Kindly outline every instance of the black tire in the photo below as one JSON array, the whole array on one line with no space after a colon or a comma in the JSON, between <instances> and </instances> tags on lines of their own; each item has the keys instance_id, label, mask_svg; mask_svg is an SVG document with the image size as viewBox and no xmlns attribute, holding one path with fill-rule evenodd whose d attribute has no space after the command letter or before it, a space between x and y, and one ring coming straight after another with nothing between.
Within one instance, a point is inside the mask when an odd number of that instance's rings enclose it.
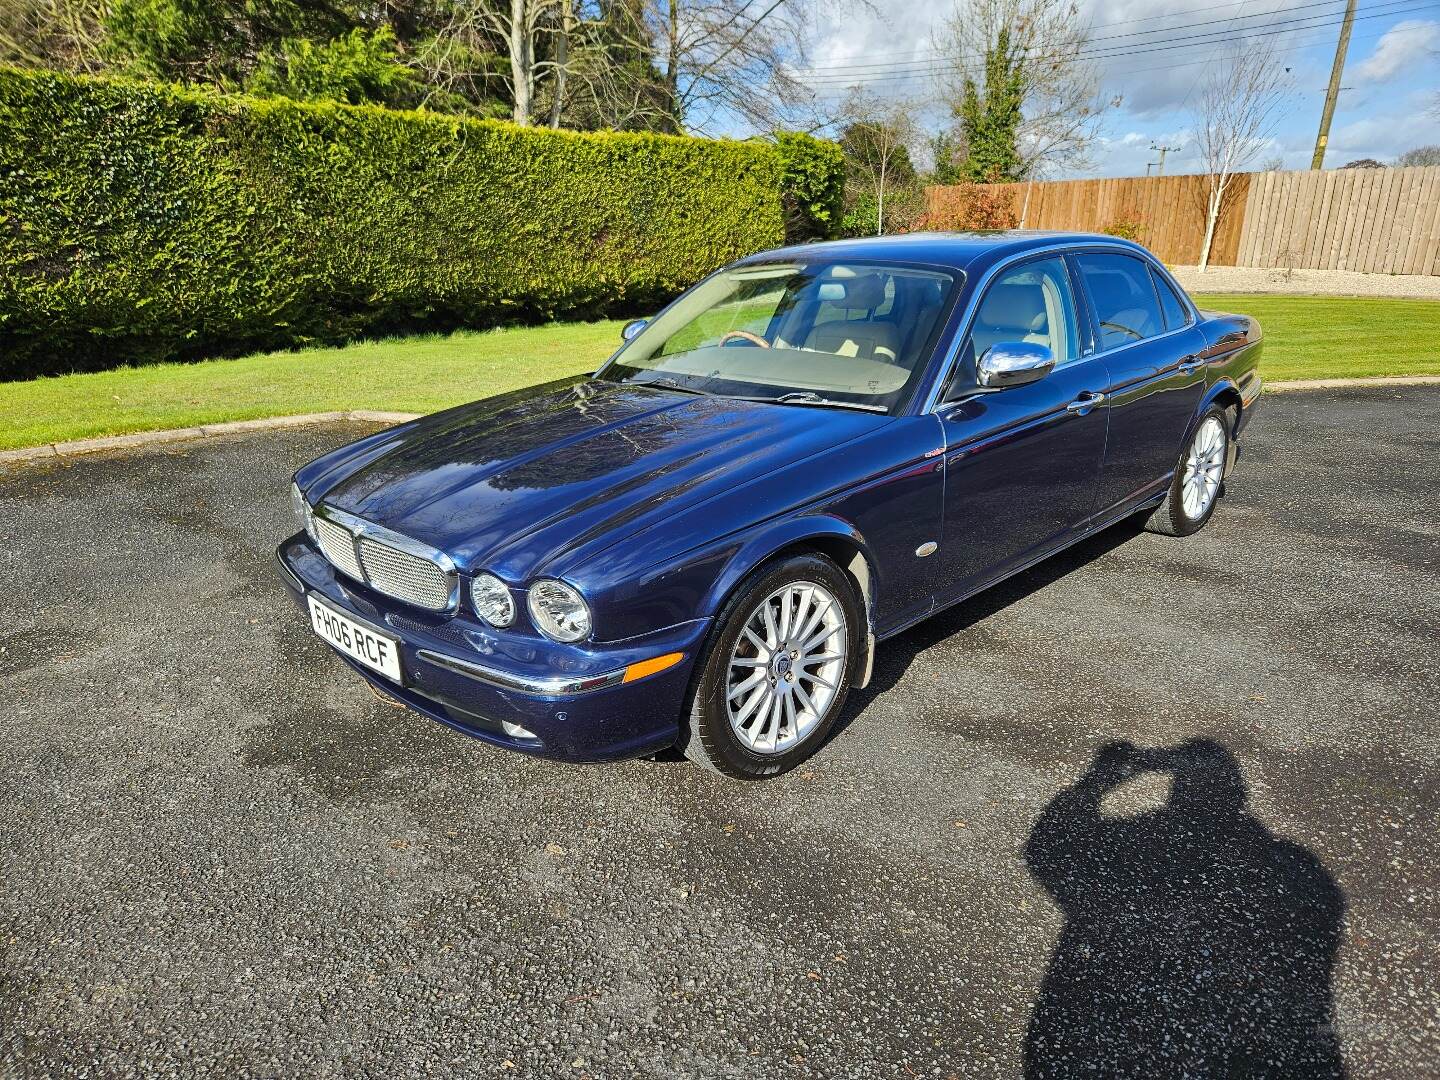
<instances>
[{"instance_id":1,"label":"black tire","mask_svg":"<svg viewBox=\"0 0 1440 1080\"><path fill-rule=\"evenodd\" d=\"M799 765L823 745L837 717L841 714L859 662L866 617L851 579L826 557L806 553L764 565L734 592L715 624L692 691L691 706L677 745L692 762L734 779L757 780L779 775ZM835 598L844 615L848 651L836 691L822 717L792 748L781 752L757 753L734 733L726 703L731 654L749 619L771 595L788 584L806 581L821 585Z\"/></svg>"},{"instance_id":2,"label":"black tire","mask_svg":"<svg viewBox=\"0 0 1440 1080\"><path fill-rule=\"evenodd\" d=\"M1148 531L1164 535L1179 537L1191 535L1203 527L1213 514L1223 492L1223 478L1233 456L1232 450L1233 428L1229 413L1219 405L1212 405L1200 417L1180 454L1173 479L1164 499L1144 523ZM1212 418L1217 419L1224 440L1221 451L1219 484L1209 502L1197 516L1191 517L1186 511L1184 502L1187 462L1197 442Z\"/></svg>"}]
</instances>

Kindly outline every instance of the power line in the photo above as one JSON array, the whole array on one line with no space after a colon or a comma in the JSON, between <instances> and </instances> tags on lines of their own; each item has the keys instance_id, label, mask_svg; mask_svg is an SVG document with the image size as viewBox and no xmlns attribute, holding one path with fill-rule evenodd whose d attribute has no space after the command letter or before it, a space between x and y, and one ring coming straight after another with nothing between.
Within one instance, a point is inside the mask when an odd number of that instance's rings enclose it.
<instances>
[{"instance_id":1,"label":"power line","mask_svg":"<svg viewBox=\"0 0 1440 1080\"><path fill-rule=\"evenodd\" d=\"M1079 52L1071 56L1056 56L1051 58L1058 65L1127 56L1137 56L1180 49L1193 49L1205 44L1225 43L1227 31L1215 32L1165 40L1134 49L1107 49L1091 52ZM926 69L895 74L879 72L874 75L825 75L807 79L802 72L791 75L799 81L814 86L839 85L866 85L945 76L953 73L953 68L948 65L927 64ZM1315 22L1308 26L1273 29L1282 23L1268 24L1265 29L1231 36L1228 40L1239 41L1255 40L1341 25L1344 19L1334 19L1326 22ZM1430 0L1416 4L1414 0L1390 0L1391 4L1410 4L1414 6L1397 7L1357 17L1354 21L1411 14L1440 7L1440 3Z\"/></svg>"},{"instance_id":2,"label":"power line","mask_svg":"<svg viewBox=\"0 0 1440 1080\"><path fill-rule=\"evenodd\" d=\"M1197 47L1214 39L1247 40L1340 25L1343 19L1324 14L1274 22L1232 36L1228 29L1157 39L1133 48L1106 46L1095 49L1084 47L1073 55L1034 53L1031 60L1049 59L1059 63L1068 63ZM871 78L862 71L855 81L891 81L911 77L927 77L952 71L951 64L928 61L921 63L884 67ZM1367 9L1371 14L1358 16L1357 20L1406 15L1438 6L1433 0L1421 0L1416 7L1417 0L1386 0ZM853 80L850 74L824 74L808 79L802 72L794 76L804 82L819 83ZM964 59L963 54L956 54L951 60ZM1301 21L1310 25L1288 26ZM913 71L902 71L908 67L921 69ZM970 59L982 59L978 53Z\"/></svg>"},{"instance_id":3,"label":"power line","mask_svg":"<svg viewBox=\"0 0 1440 1080\"><path fill-rule=\"evenodd\" d=\"M1253 19L1305 10L1312 8L1343 6L1347 0L1314 0L1310 2L1241 16L1234 15L1120 34L1104 35L1089 38L1089 43L1157 34L1221 23L1232 25L1238 19ZM855 64L812 65L802 70L806 74L822 74L835 71L848 72L876 68L887 70L904 67L925 65L968 57L965 53L931 50L925 53L893 53L910 59L896 62L867 62ZM1146 20L1133 20L1091 25L1091 30L1108 26L1127 26ZM1221 7L1242 6L1248 0L1237 0ZM980 53L967 54L969 59L981 59ZM1041 44L1031 48L1043 49L1049 47ZM1151 16L1151 20L1173 16ZM1324 17L1318 14L1308 18Z\"/></svg>"},{"instance_id":4,"label":"power line","mask_svg":"<svg viewBox=\"0 0 1440 1080\"><path fill-rule=\"evenodd\" d=\"M1195 60L1136 68L1120 69L1109 73L1111 78L1119 78L1159 71L1166 71L1213 63L1213 57L1208 55ZM1299 52L1329 43L1332 39L1326 35L1305 41L1295 45L1276 50L1277 56ZM1351 41L1363 41L1376 40L1389 31L1381 31L1371 34L1354 36ZM844 85L830 88L837 91L848 89ZM1316 89L1315 93L1324 92Z\"/></svg>"}]
</instances>

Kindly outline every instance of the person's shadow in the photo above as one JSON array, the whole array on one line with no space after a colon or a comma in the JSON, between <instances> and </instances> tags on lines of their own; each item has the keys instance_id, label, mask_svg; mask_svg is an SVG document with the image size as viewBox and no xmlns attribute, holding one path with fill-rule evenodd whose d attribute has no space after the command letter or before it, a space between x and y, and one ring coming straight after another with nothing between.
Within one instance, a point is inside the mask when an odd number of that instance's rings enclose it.
<instances>
[{"instance_id":1,"label":"person's shadow","mask_svg":"<svg viewBox=\"0 0 1440 1080\"><path fill-rule=\"evenodd\" d=\"M1025 1076L1032 1078L1061 1076L1140 1077L1343 1077L1344 1063L1332 1016L1331 978L1345 908L1343 892L1315 856L1299 844L1277 837L1246 810L1247 789L1236 758L1217 741L1194 740L1176 748L1141 750L1126 742L1104 746L1081 779L1051 800L1034 827L1025 852L1029 869L1060 906L1066 921L1033 1011L1025 1046ZM1151 772L1169 775L1171 792L1165 806L1131 816L1112 816L1101 806L1107 795L1130 780Z\"/></svg>"}]
</instances>

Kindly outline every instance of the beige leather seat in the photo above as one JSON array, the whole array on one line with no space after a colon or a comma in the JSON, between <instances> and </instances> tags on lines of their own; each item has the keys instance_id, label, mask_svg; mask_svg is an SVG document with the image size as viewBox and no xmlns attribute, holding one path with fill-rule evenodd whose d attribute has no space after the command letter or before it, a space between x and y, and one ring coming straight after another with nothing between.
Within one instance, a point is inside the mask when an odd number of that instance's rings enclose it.
<instances>
[{"instance_id":1,"label":"beige leather seat","mask_svg":"<svg viewBox=\"0 0 1440 1080\"><path fill-rule=\"evenodd\" d=\"M972 335L977 359L983 356L988 348L1002 342L1026 342L1054 347L1050 337L1044 293L1041 284L1014 283L997 285L989 290L976 318Z\"/></svg>"},{"instance_id":2,"label":"beige leather seat","mask_svg":"<svg viewBox=\"0 0 1440 1080\"><path fill-rule=\"evenodd\" d=\"M899 355L899 333L892 323L873 320L873 312L885 302L885 280L880 274L868 273L847 281L845 300L834 303L848 314L865 311L866 317L825 322L814 327L801 347L846 356L894 363Z\"/></svg>"}]
</instances>

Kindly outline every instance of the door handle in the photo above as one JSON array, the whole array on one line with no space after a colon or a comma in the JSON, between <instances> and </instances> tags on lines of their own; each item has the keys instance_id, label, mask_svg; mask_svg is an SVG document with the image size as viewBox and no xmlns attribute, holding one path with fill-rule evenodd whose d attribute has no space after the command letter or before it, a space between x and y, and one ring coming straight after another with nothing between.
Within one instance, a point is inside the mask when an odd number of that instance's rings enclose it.
<instances>
[{"instance_id":1,"label":"door handle","mask_svg":"<svg viewBox=\"0 0 1440 1080\"><path fill-rule=\"evenodd\" d=\"M1197 356L1191 354L1190 356L1182 357L1177 366L1179 371L1184 374L1188 374L1192 373L1205 364L1205 361Z\"/></svg>"},{"instance_id":2,"label":"door handle","mask_svg":"<svg viewBox=\"0 0 1440 1080\"><path fill-rule=\"evenodd\" d=\"M1083 415L1106 400L1106 395L1102 393L1089 392L1087 391L1066 406L1067 412Z\"/></svg>"}]
</instances>

